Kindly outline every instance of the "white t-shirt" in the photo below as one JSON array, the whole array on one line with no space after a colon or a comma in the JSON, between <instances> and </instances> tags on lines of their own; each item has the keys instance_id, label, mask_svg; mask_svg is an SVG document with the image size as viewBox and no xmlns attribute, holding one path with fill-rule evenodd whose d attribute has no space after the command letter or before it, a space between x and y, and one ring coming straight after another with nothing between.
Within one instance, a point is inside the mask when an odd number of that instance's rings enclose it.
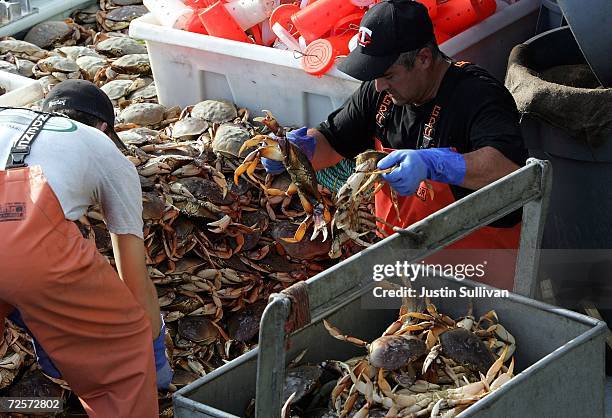
<instances>
[{"instance_id":1,"label":"white t-shirt","mask_svg":"<svg viewBox=\"0 0 612 418\"><path fill-rule=\"evenodd\" d=\"M138 174L133 164L125 158L110 139L103 133L96 129L64 117L52 117L47 122L43 130L34 142L30 154L25 161L28 166L40 165L68 220L76 220L86 213L87 208L93 204L100 203L109 231L116 234L131 234L143 238L142 195ZM12 146L37 114L26 109L9 109L0 112L0 170L4 170Z\"/></svg>"}]
</instances>

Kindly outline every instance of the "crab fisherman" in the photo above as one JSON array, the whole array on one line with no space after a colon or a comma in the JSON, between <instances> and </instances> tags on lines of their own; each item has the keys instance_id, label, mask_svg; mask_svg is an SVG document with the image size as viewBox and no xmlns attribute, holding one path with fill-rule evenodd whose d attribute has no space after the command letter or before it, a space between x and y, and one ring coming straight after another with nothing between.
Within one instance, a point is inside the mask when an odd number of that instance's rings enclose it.
<instances>
[{"instance_id":1,"label":"crab fisherman","mask_svg":"<svg viewBox=\"0 0 612 418\"><path fill-rule=\"evenodd\" d=\"M376 216L387 223L379 225L391 233L386 224L404 228L506 175L524 165L527 156L519 128L519 115L511 95L500 82L483 69L470 63L453 61L439 50L426 7L414 0L383 0L369 9L361 20L357 46L338 67L341 71L363 82L353 95L316 128L302 129L288 133L287 138L302 149L317 170L333 166L344 158L351 158L371 148L391 152L377 164L380 170L397 167L382 177L388 184L375 196ZM517 211L474 232L447 248L496 250L484 252L473 260L474 264L489 260L485 283L512 290L515 250L518 246L521 216ZM263 158L263 163L269 173L277 173L283 169L281 163ZM400 195L398 216L391 199L391 188ZM433 193L429 193L427 183L433 187ZM471 260L459 259L463 263Z\"/></svg>"},{"instance_id":2,"label":"crab fisherman","mask_svg":"<svg viewBox=\"0 0 612 418\"><path fill-rule=\"evenodd\" d=\"M124 146L114 131L114 109L108 97L92 83L81 80L68 80L57 85L45 99L42 112L25 109L0 109L0 279L0 335L3 335L5 315L27 329L33 336L39 363L46 374L66 380L91 417L158 417L157 387L164 388L170 384L172 372L165 356L164 330L155 289L147 274L143 236L141 188L135 167L118 150ZM97 250L94 241L83 238L75 222L95 202L101 206L111 236L117 273Z\"/></svg>"}]
</instances>

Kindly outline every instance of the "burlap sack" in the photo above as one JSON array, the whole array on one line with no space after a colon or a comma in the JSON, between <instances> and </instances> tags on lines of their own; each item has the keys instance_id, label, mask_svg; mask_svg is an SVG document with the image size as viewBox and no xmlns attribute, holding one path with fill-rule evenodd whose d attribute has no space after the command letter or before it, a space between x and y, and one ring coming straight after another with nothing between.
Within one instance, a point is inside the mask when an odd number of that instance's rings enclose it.
<instances>
[{"instance_id":1,"label":"burlap sack","mask_svg":"<svg viewBox=\"0 0 612 418\"><path fill-rule=\"evenodd\" d=\"M601 145L605 140L612 139L612 89L595 88L599 84L587 66L563 66L539 73L531 68L529 45L519 44L513 48L509 58L509 63L505 83L507 88L513 95L520 113L535 117L564 130L572 137L593 147Z\"/></svg>"}]
</instances>

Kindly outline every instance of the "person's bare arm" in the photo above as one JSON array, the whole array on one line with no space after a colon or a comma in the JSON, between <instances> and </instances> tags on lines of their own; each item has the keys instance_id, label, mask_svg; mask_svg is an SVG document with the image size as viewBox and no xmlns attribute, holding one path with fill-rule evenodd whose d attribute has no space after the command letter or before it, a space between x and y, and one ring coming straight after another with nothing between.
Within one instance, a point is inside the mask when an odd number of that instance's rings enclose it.
<instances>
[{"instance_id":1,"label":"person's bare arm","mask_svg":"<svg viewBox=\"0 0 612 418\"><path fill-rule=\"evenodd\" d=\"M142 239L134 235L128 234L111 234L112 243L115 261L118 273L140 305L141 305L149 317L151 323L153 338L159 336L161 325L160 312L158 299L154 284L150 280L146 269L144 243Z\"/></svg>"},{"instance_id":2,"label":"person's bare arm","mask_svg":"<svg viewBox=\"0 0 612 418\"><path fill-rule=\"evenodd\" d=\"M466 174L462 186L472 190L477 190L518 169L520 167L507 158L498 150L490 146L486 146L470 153L462 154L466 162Z\"/></svg>"},{"instance_id":3,"label":"person's bare arm","mask_svg":"<svg viewBox=\"0 0 612 418\"><path fill-rule=\"evenodd\" d=\"M343 157L335 151L333 147L329 143L325 136L319 131L316 129L312 128L308 130L307 134L316 138L317 141L314 155L312 161L313 169L318 170L333 166L341 161Z\"/></svg>"}]
</instances>

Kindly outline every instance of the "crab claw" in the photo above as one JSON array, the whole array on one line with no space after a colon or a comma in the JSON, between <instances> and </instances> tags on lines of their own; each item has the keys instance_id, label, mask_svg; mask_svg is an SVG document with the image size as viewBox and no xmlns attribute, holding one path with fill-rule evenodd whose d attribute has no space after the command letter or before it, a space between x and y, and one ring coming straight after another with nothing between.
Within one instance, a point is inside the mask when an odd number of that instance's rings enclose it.
<instances>
[{"instance_id":1,"label":"crab claw","mask_svg":"<svg viewBox=\"0 0 612 418\"><path fill-rule=\"evenodd\" d=\"M252 165L256 166L259 161L259 154L257 149L246 156L241 165L237 167L234 173L234 183L238 186L238 178L248 170L252 167ZM254 170L254 166L250 171L252 172Z\"/></svg>"},{"instance_id":2,"label":"crab claw","mask_svg":"<svg viewBox=\"0 0 612 418\"><path fill-rule=\"evenodd\" d=\"M326 226L328 222L325 218L326 217L325 213L327 209L320 204L318 204L315 208L313 212L314 226L314 230L312 235L310 239L312 242L317 236L321 231L323 235L323 242L327 240L328 232ZM327 214L329 217L329 213L327 210Z\"/></svg>"},{"instance_id":3,"label":"crab claw","mask_svg":"<svg viewBox=\"0 0 612 418\"><path fill-rule=\"evenodd\" d=\"M276 161L283 161L285 160L285 156L277 145L270 145L259 148L260 155L266 158Z\"/></svg>"},{"instance_id":4,"label":"crab claw","mask_svg":"<svg viewBox=\"0 0 612 418\"><path fill-rule=\"evenodd\" d=\"M265 110L265 109L261 111L266 115L263 117L257 117L253 118L253 120L260 123L264 121L264 120L269 121L275 119L271 112L269 110Z\"/></svg>"},{"instance_id":5,"label":"crab claw","mask_svg":"<svg viewBox=\"0 0 612 418\"><path fill-rule=\"evenodd\" d=\"M312 222L313 218L309 214L302 222L299 226L295 233L293 238L280 238L284 241L290 243L295 243L300 242L303 238L308 227Z\"/></svg>"},{"instance_id":6,"label":"crab claw","mask_svg":"<svg viewBox=\"0 0 612 418\"><path fill-rule=\"evenodd\" d=\"M251 139L244 142L239 150L238 155L241 156L244 150L255 146L259 144L260 142L259 140L255 139Z\"/></svg>"},{"instance_id":7,"label":"crab claw","mask_svg":"<svg viewBox=\"0 0 612 418\"><path fill-rule=\"evenodd\" d=\"M257 117L252 119L255 121L261 123L268 127L275 134L279 133L282 129L280 125L276 119L269 110L262 110L266 117Z\"/></svg>"}]
</instances>

